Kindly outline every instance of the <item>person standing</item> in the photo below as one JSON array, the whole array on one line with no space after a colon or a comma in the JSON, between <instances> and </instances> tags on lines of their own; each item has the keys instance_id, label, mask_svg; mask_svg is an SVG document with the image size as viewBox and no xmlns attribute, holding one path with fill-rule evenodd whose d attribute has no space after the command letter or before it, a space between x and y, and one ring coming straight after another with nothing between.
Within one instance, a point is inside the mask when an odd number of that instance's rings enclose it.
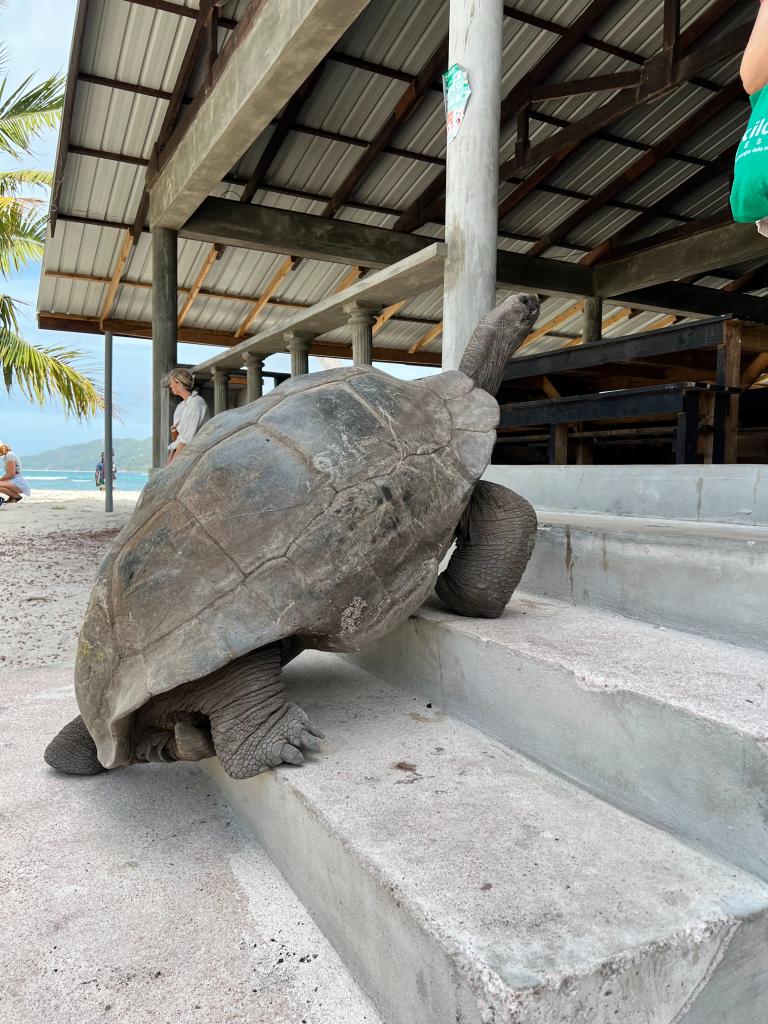
<instances>
[{"instance_id":1,"label":"person standing","mask_svg":"<svg viewBox=\"0 0 768 1024\"><path fill-rule=\"evenodd\" d=\"M760 0L760 5L756 20L740 66L740 75L745 91L751 96L755 94L768 85L768 3L764 0Z\"/></svg>"},{"instance_id":2,"label":"person standing","mask_svg":"<svg viewBox=\"0 0 768 1024\"><path fill-rule=\"evenodd\" d=\"M11 450L10 446L0 440L0 455L4 463L4 474L0 479L0 501L19 502L23 496L31 495L31 490L27 481L22 474L21 462L17 455Z\"/></svg>"},{"instance_id":3,"label":"person standing","mask_svg":"<svg viewBox=\"0 0 768 1024\"><path fill-rule=\"evenodd\" d=\"M194 376L187 368L176 368L169 373L169 387L172 393L181 399L174 413L172 432L173 440L169 447L169 455L167 464L169 466L210 417L208 407L204 399L194 388Z\"/></svg>"}]
</instances>

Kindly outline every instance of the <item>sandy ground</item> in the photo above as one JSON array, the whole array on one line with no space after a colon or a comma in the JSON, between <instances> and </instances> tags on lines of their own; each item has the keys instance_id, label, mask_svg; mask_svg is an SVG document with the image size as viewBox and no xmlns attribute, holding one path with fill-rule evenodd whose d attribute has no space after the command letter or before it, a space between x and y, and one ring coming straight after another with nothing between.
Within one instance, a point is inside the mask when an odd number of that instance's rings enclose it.
<instances>
[{"instance_id":1,"label":"sandy ground","mask_svg":"<svg viewBox=\"0 0 768 1024\"><path fill-rule=\"evenodd\" d=\"M114 514L104 514L102 497L93 492L37 492L17 505L0 507L0 558L6 581L0 596L0 852L0 1023L5 1024L191 1024L383 1024L380 1017L246 826L240 824L199 765L155 765L121 769L89 779L59 775L43 762L42 751L61 726L77 713L72 682L76 639L99 562L134 507L139 494L120 494Z\"/></svg>"},{"instance_id":2,"label":"sandy ground","mask_svg":"<svg viewBox=\"0 0 768 1024\"><path fill-rule=\"evenodd\" d=\"M77 637L98 566L112 541L129 517L138 499L138 492L118 493L113 514L105 514L103 495L92 492L65 492L36 490L30 498L0 507L0 564L4 567L5 585L0 592L0 619L4 639L0 647L0 667L30 667L74 662Z\"/></svg>"}]
</instances>

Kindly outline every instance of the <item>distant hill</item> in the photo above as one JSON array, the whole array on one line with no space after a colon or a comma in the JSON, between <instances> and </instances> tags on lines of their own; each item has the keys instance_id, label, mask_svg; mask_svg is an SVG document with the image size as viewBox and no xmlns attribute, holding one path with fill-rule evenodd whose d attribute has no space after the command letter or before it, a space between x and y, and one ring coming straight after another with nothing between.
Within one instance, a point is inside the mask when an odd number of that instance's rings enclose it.
<instances>
[{"instance_id":1,"label":"distant hill","mask_svg":"<svg viewBox=\"0 0 768 1024\"><path fill-rule=\"evenodd\" d=\"M33 455L25 455L19 452L24 468L31 470L93 470L100 458L103 447L103 441L95 440L84 444L71 445ZM151 438L143 439L115 438L113 446L118 470L145 472L152 462L151 445Z\"/></svg>"}]
</instances>

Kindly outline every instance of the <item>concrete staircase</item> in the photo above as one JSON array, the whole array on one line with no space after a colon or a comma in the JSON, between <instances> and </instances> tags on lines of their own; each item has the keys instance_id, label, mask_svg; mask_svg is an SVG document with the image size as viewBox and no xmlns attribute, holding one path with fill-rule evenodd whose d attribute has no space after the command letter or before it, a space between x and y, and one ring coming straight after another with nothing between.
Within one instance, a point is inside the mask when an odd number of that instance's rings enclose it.
<instances>
[{"instance_id":1,"label":"concrete staircase","mask_svg":"<svg viewBox=\"0 0 768 1024\"><path fill-rule=\"evenodd\" d=\"M761 630L768 604L768 530L737 523L689 523L619 517L591 508L588 513L540 512L540 542L520 592L496 622L461 619L429 604L385 640L349 659L307 653L287 669L290 689L328 736L323 752L297 771L287 768L242 784L230 781L212 761L209 769L389 1024L762 1024L768 1019L768 659Z\"/></svg>"}]
</instances>

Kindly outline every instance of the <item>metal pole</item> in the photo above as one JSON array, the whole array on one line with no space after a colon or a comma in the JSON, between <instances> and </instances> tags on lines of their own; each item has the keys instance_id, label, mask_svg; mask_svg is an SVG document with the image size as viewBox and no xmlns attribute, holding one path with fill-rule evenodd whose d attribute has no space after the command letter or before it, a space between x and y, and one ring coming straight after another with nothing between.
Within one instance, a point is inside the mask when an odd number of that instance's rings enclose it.
<instances>
[{"instance_id":1,"label":"metal pole","mask_svg":"<svg viewBox=\"0 0 768 1024\"><path fill-rule=\"evenodd\" d=\"M105 332L104 339L104 398L105 402L104 421L104 452L105 496L105 512L110 514L113 510L113 489L112 456L113 445L112 430L113 402L113 336L111 332Z\"/></svg>"},{"instance_id":2,"label":"metal pole","mask_svg":"<svg viewBox=\"0 0 768 1024\"><path fill-rule=\"evenodd\" d=\"M503 4L495 0L472 2L468 0L450 0L449 67L458 64L466 72L472 92L458 134L447 146L446 185L446 240L448 248L445 277L443 347L443 369L457 369L476 324L495 306L498 223L498 187Z\"/></svg>"},{"instance_id":3,"label":"metal pole","mask_svg":"<svg viewBox=\"0 0 768 1024\"><path fill-rule=\"evenodd\" d=\"M163 396L162 379L175 367L177 360L177 233L172 229L156 228L152 232L152 248L153 252L152 275L153 372L152 387L153 429L153 466L155 470L165 466L167 459L167 447L170 442L169 432L164 430L162 403Z\"/></svg>"}]
</instances>

